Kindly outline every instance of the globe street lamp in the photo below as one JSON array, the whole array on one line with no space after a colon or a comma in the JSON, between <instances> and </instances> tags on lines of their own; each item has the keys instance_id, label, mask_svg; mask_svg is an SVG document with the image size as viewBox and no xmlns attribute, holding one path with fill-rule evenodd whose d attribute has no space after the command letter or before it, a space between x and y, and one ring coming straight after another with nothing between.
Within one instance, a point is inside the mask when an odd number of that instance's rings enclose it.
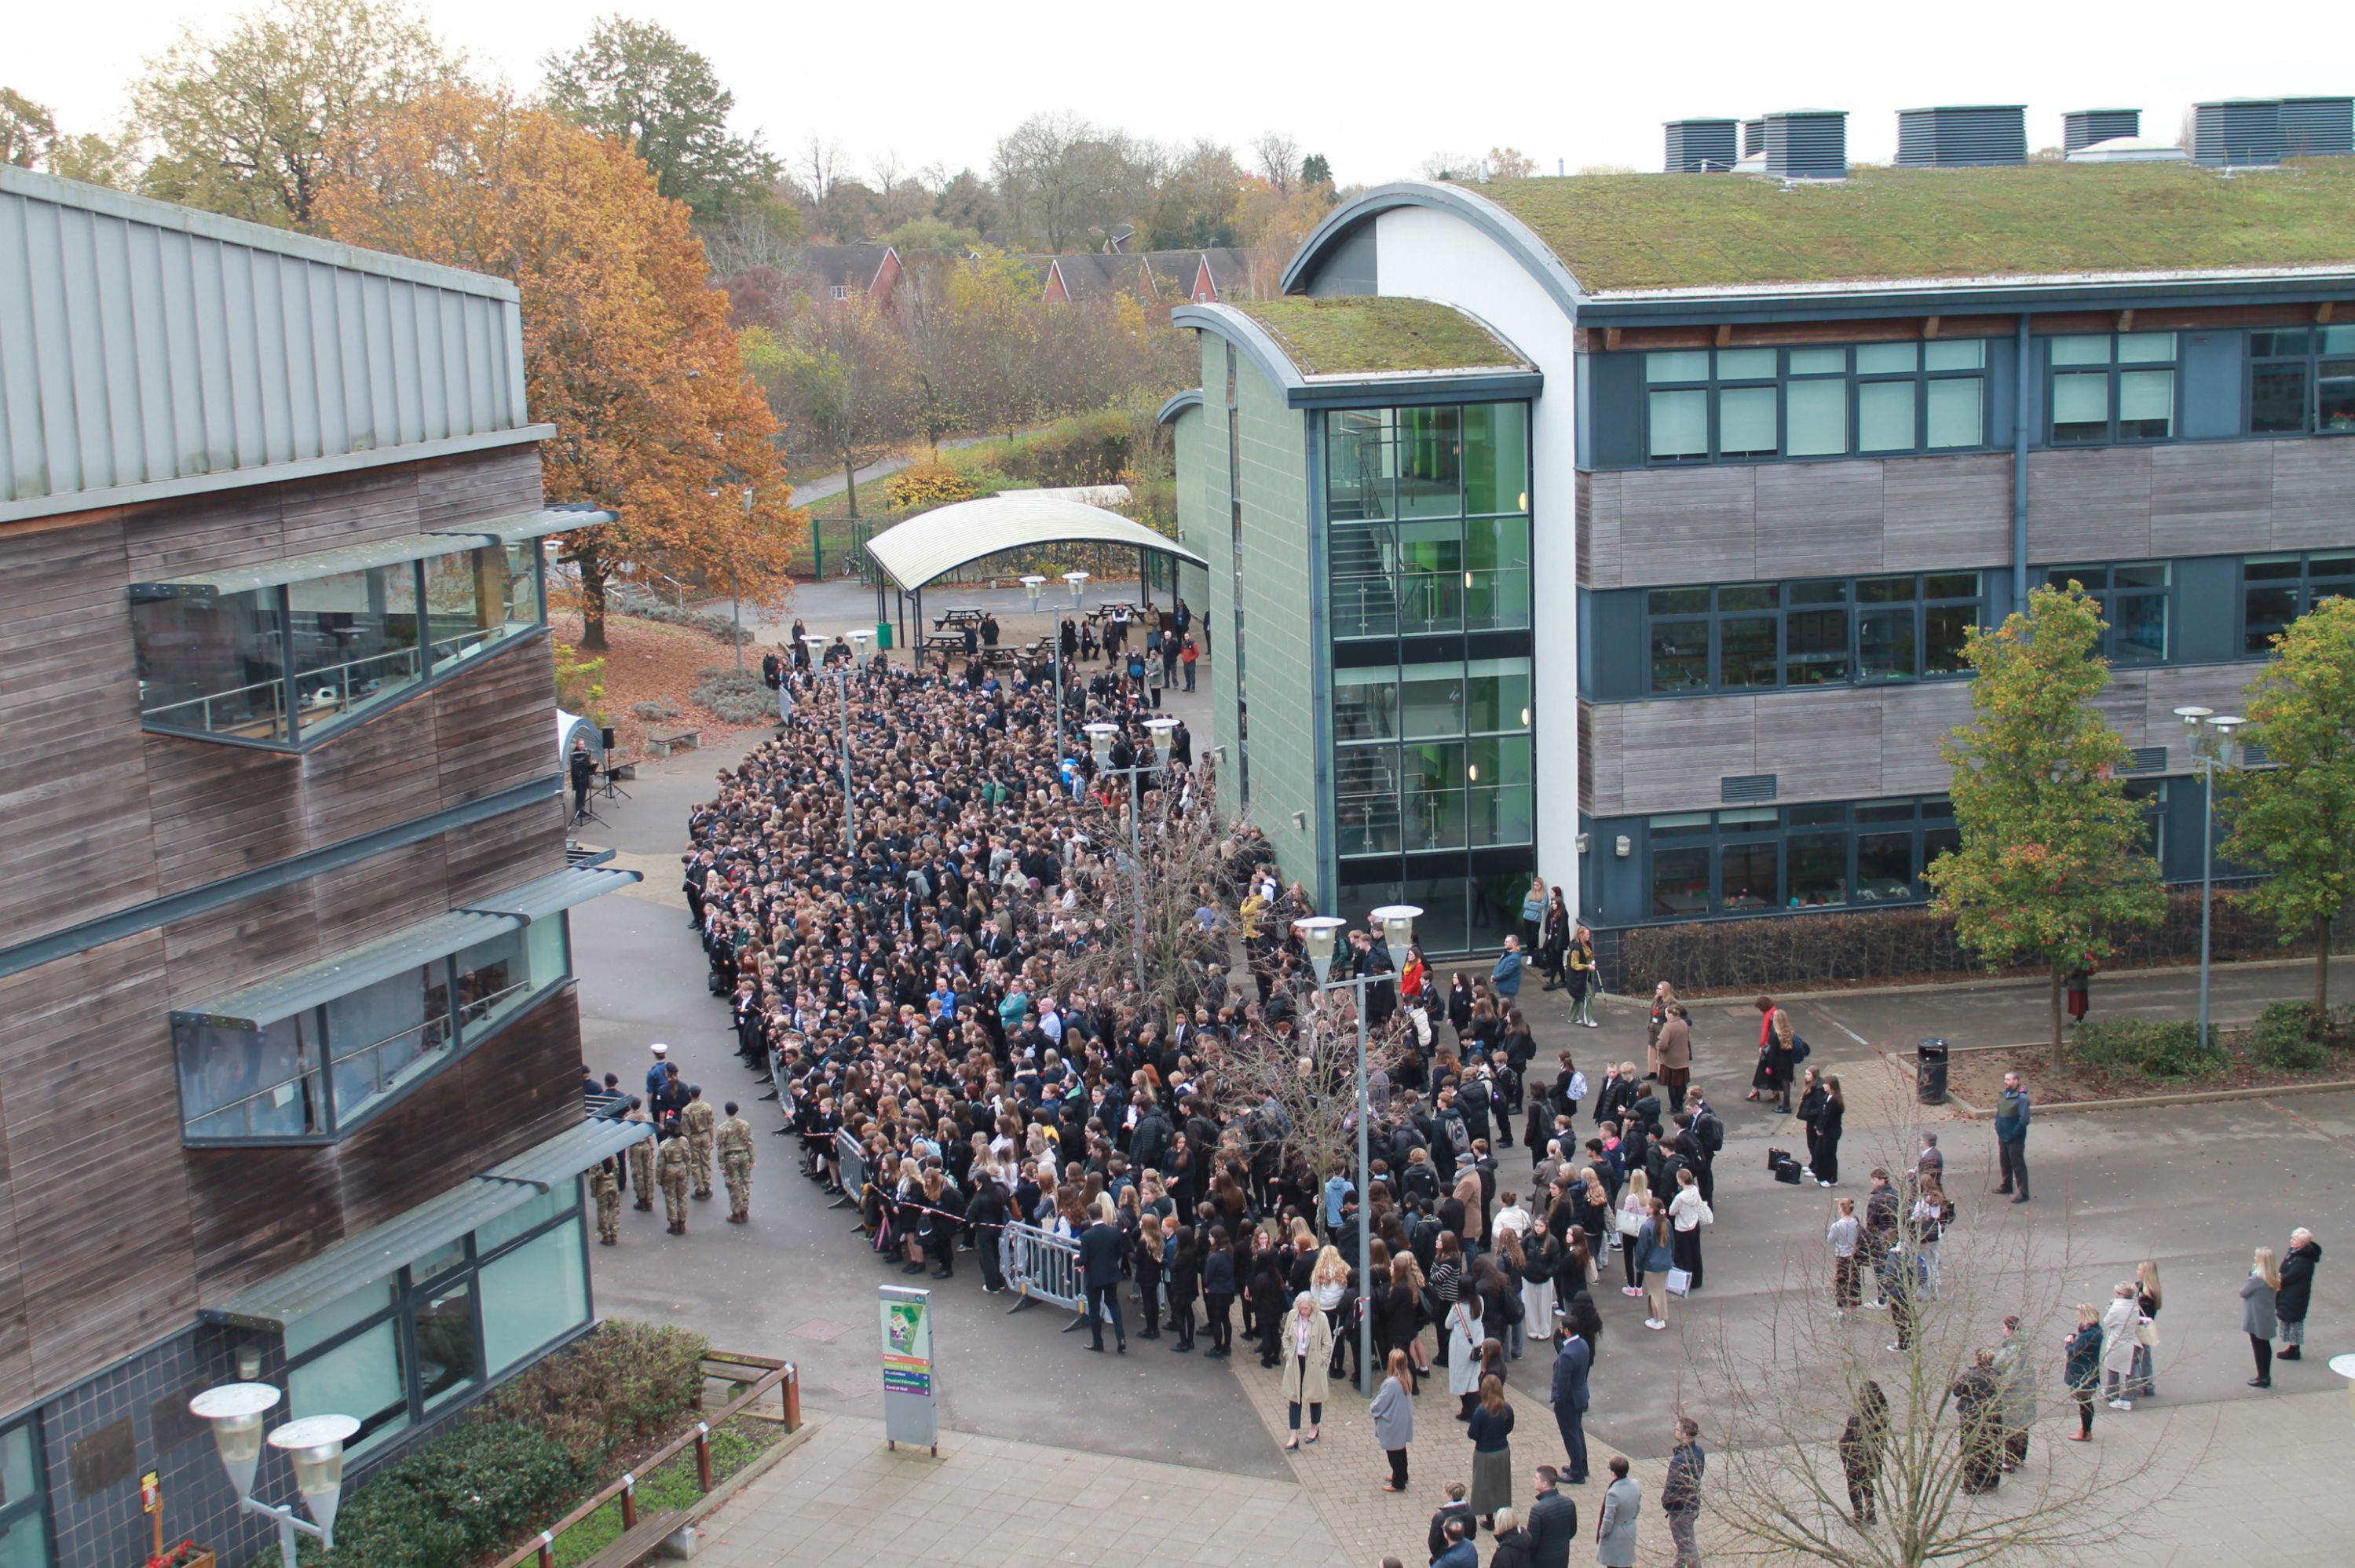
<instances>
[{"instance_id":1,"label":"globe street lamp","mask_svg":"<svg viewBox=\"0 0 2355 1568\"><path fill-rule=\"evenodd\" d=\"M1370 1269L1369 1185L1370 1181L1367 1003L1370 986L1397 980L1403 971L1412 951L1414 920L1423 912L1417 905L1386 905L1370 912L1392 963L1392 971L1336 979L1331 978L1337 937L1348 923L1336 916L1307 916L1293 923L1306 948L1320 992L1355 990L1357 1008L1357 1134L1359 1217L1359 1365L1369 1389L1375 1385L1369 1304L1373 1286Z\"/></svg>"},{"instance_id":2,"label":"globe street lamp","mask_svg":"<svg viewBox=\"0 0 2355 1568\"><path fill-rule=\"evenodd\" d=\"M2235 733L2246 720L2237 716L2218 715L2206 707L2184 706L2172 710L2185 724L2187 747L2203 779L2202 890L2198 1019L2199 1037L2204 1048L2211 1035L2211 940L2212 908L2212 859L2214 830L2215 773L2220 766L2229 771L2237 765Z\"/></svg>"},{"instance_id":3,"label":"globe street lamp","mask_svg":"<svg viewBox=\"0 0 2355 1568\"><path fill-rule=\"evenodd\" d=\"M268 1516L277 1522L282 1568L297 1568L297 1532L312 1535L332 1552L333 1528L340 1499L346 1443L360 1430L360 1422L347 1415L331 1413L298 1418L268 1434L268 1445L289 1456L305 1510L315 1523L300 1519L291 1506L266 1504L250 1494L263 1442L264 1417L281 1402L280 1390L267 1383L237 1382L205 1390L189 1402L189 1411L210 1424L221 1461L242 1509Z\"/></svg>"}]
</instances>

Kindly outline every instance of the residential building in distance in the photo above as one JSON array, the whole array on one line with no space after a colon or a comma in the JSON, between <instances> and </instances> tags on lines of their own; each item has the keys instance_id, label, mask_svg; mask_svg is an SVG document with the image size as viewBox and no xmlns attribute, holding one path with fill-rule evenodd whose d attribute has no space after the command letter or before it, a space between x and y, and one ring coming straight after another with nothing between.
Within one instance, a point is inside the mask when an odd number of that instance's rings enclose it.
<instances>
[{"instance_id":1,"label":"residential building in distance","mask_svg":"<svg viewBox=\"0 0 2355 1568\"><path fill-rule=\"evenodd\" d=\"M636 875L569 864L559 788L543 546L612 514L547 508L525 383L517 294L509 283L0 166L0 1563L108 1568L145 1557L141 1477L159 1475L169 1529L241 1563L268 1547L270 1522L240 1511L189 1397L210 1385L259 1378L285 1391L281 1417L337 1413L358 1418L355 1474L384 1459L591 1323L580 1174L642 1129L585 1116L565 911ZM261 1489L291 1499L293 1478L273 1452Z\"/></svg>"},{"instance_id":2,"label":"residential building in distance","mask_svg":"<svg viewBox=\"0 0 2355 1568\"><path fill-rule=\"evenodd\" d=\"M1204 615L1217 645L1215 741L1231 748L1258 820L1327 909L1352 917L1401 896L1428 910L1420 930L1433 955L1495 948L1540 872L1605 940L1634 925L1920 904L1925 864L1956 837L1938 741L1970 713L1962 643L2046 582L2081 581L2102 600L2115 680L2102 705L2130 746L2155 848L2170 880L2198 878L2203 800L2172 709L2236 709L2277 628L2323 597L2354 588L2355 157L2318 156L2231 174L2189 161L2020 162L2017 105L1906 112L1910 168L1849 168L1841 115L1821 110L1742 123L1741 173L1722 172L1730 121L1676 122L1668 173L1381 187L1339 206L1289 264L1279 300L1178 308L1204 347L1201 389L1174 400L1182 537L1212 561ZM2318 101L2307 141L2344 150L2342 100ZM2131 139L2132 111L2098 111L2072 134Z\"/></svg>"}]
</instances>

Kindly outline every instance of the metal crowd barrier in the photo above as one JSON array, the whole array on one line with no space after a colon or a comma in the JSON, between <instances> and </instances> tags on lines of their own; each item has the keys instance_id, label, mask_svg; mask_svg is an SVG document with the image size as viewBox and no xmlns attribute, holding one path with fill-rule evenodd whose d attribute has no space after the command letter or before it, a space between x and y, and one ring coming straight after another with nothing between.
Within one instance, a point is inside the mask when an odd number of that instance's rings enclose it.
<instances>
[{"instance_id":1,"label":"metal crowd barrier","mask_svg":"<svg viewBox=\"0 0 2355 1568\"><path fill-rule=\"evenodd\" d=\"M864 1198L868 1179L865 1149L862 1141L847 1128L837 1128L835 1135L837 1151L844 1196L834 1207L850 1206L859 1209L864 1215Z\"/></svg>"},{"instance_id":2,"label":"metal crowd barrier","mask_svg":"<svg viewBox=\"0 0 2355 1568\"><path fill-rule=\"evenodd\" d=\"M1044 1301L1079 1315L1063 1331L1070 1332L1084 1321L1087 1307L1075 1243L1028 1223L1014 1221L1005 1224L1000 1247L1001 1270L1007 1285L1018 1297L1009 1312L1018 1311L1035 1301Z\"/></svg>"}]
</instances>

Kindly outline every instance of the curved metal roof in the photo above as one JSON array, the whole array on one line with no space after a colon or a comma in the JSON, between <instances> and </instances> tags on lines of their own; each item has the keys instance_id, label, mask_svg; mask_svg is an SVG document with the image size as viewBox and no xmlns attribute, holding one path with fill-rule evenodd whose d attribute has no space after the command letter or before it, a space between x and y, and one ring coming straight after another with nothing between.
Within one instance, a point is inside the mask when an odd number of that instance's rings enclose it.
<instances>
[{"instance_id":1,"label":"curved metal roof","mask_svg":"<svg viewBox=\"0 0 2355 1568\"><path fill-rule=\"evenodd\" d=\"M1054 543L1092 543L1130 546L1163 553L1207 570L1208 560L1174 539L1102 507L1046 493L1008 494L953 504L909 519L874 537L867 546L869 555L900 590L915 590L971 561L1003 551Z\"/></svg>"}]
</instances>

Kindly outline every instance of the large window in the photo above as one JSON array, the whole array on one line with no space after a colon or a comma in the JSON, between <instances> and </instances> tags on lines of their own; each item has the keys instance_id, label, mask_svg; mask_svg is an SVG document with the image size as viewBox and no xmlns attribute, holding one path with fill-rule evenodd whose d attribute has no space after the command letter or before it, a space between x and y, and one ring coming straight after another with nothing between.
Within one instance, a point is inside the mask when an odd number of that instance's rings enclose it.
<instances>
[{"instance_id":1,"label":"large window","mask_svg":"<svg viewBox=\"0 0 2355 1568\"><path fill-rule=\"evenodd\" d=\"M1334 411L1327 416L1326 511L1328 523L1328 571L1333 636L1343 639L1526 628L1530 624L1528 405L1513 403Z\"/></svg>"},{"instance_id":2,"label":"large window","mask_svg":"<svg viewBox=\"0 0 2355 1568\"><path fill-rule=\"evenodd\" d=\"M1720 692L1836 684L1883 684L1966 674L1962 653L1969 630L1982 616L1984 586L1977 571L1649 590L1644 635L1649 661L1648 690L1656 694Z\"/></svg>"},{"instance_id":3,"label":"large window","mask_svg":"<svg viewBox=\"0 0 2355 1568\"><path fill-rule=\"evenodd\" d=\"M2272 638L2289 624L2328 598L2355 596L2355 550L2339 550L2251 556L2242 562L2241 647L2246 656L2264 656L2272 652Z\"/></svg>"},{"instance_id":4,"label":"large window","mask_svg":"<svg viewBox=\"0 0 2355 1568\"><path fill-rule=\"evenodd\" d=\"M486 1039L505 1021L569 975L568 917L556 912L453 955L431 960L253 1029L200 1013L175 1017L185 1137L191 1144L332 1140L353 1128L413 1083Z\"/></svg>"},{"instance_id":5,"label":"large window","mask_svg":"<svg viewBox=\"0 0 2355 1568\"><path fill-rule=\"evenodd\" d=\"M201 582L141 584L133 590L132 612L144 721L148 728L287 747L313 741L544 622L538 539L525 539L349 570L265 587L211 592Z\"/></svg>"},{"instance_id":6,"label":"large window","mask_svg":"<svg viewBox=\"0 0 2355 1568\"><path fill-rule=\"evenodd\" d=\"M2047 572L2049 585L2061 589L2075 581L2095 597L2106 626L2100 643L2101 656L2118 666L2157 665L2168 661L2171 564L2162 561L2126 565L2054 568Z\"/></svg>"},{"instance_id":7,"label":"large window","mask_svg":"<svg viewBox=\"0 0 2355 1568\"><path fill-rule=\"evenodd\" d=\"M1928 896L1922 872L1933 859L1958 843L1949 800L1940 797L1729 809L1655 816L1645 823L1650 894L1647 918L1662 921L1919 901Z\"/></svg>"},{"instance_id":8,"label":"large window","mask_svg":"<svg viewBox=\"0 0 2355 1568\"><path fill-rule=\"evenodd\" d=\"M1337 853L1351 857L1530 843L1535 829L1529 660L1515 658L1337 669L1334 691Z\"/></svg>"},{"instance_id":9,"label":"large window","mask_svg":"<svg viewBox=\"0 0 2355 1568\"><path fill-rule=\"evenodd\" d=\"M29 1420L0 1431L0 1568L48 1568L51 1559L48 1549L43 1479L35 1424Z\"/></svg>"},{"instance_id":10,"label":"large window","mask_svg":"<svg viewBox=\"0 0 2355 1568\"><path fill-rule=\"evenodd\" d=\"M2254 433L2355 432L2355 325L2258 329L2250 333L2249 431Z\"/></svg>"},{"instance_id":11,"label":"large window","mask_svg":"<svg viewBox=\"0 0 2355 1568\"><path fill-rule=\"evenodd\" d=\"M290 1416L346 1413L362 1422L353 1450L359 1453L476 1391L590 1320L590 1298L578 1180L559 1183L553 1189L284 1328Z\"/></svg>"},{"instance_id":12,"label":"large window","mask_svg":"<svg viewBox=\"0 0 2355 1568\"><path fill-rule=\"evenodd\" d=\"M2171 332L2059 336L2050 339L2050 440L2055 445L2168 440L2175 434L2178 337Z\"/></svg>"},{"instance_id":13,"label":"large window","mask_svg":"<svg viewBox=\"0 0 2355 1568\"><path fill-rule=\"evenodd\" d=\"M1646 354L1647 453L1655 464L1972 449L1987 443L1987 350L1983 339L1804 347L1691 349Z\"/></svg>"}]
</instances>

